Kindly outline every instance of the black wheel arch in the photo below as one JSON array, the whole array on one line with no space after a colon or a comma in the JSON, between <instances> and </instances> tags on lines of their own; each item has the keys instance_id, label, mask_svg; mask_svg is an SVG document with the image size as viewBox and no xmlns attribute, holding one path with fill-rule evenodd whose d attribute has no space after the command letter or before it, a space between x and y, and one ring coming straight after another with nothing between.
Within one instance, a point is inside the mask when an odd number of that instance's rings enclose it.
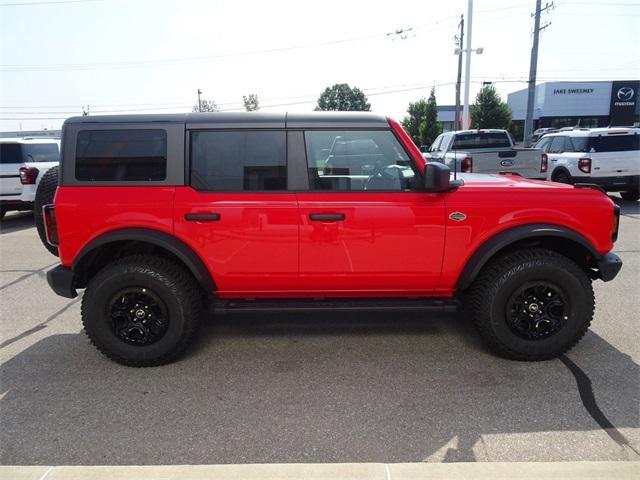
<instances>
[{"instance_id":1,"label":"black wheel arch","mask_svg":"<svg viewBox=\"0 0 640 480\"><path fill-rule=\"evenodd\" d=\"M570 172L567 168L563 166L559 166L554 169L551 176L551 180L554 181L557 176L562 173L566 174L570 181L572 181L572 176Z\"/></svg>"},{"instance_id":2,"label":"black wheel arch","mask_svg":"<svg viewBox=\"0 0 640 480\"><path fill-rule=\"evenodd\" d=\"M187 268L201 287L208 293L218 289L215 282L204 262L196 252L184 242L170 234L153 229L141 228L127 228L108 232L97 237L88 244L81 250L73 261L72 268L76 277L75 285L79 288L83 288L94 274L108 263L123 256L143 253L147 253L176 260Z\"/></svg>"},{"instance_id":3,"label":"black wheel arch","mask_svg":"<svg viewBox=\"0 0 640 480\"><path fill-rule=\"evenodd\" d=\"M469 288L484 266L497 255L506 251L522 247L540 246L560 253L572 259L581 266L593 277L597 262L602 257L589 241L582 235L574 230L561 226L550 224L530 224L510 228L499 233L484 242L470 257L462 271L456 283L456 290L461 291Z\"/></svg>"}]
</instances>

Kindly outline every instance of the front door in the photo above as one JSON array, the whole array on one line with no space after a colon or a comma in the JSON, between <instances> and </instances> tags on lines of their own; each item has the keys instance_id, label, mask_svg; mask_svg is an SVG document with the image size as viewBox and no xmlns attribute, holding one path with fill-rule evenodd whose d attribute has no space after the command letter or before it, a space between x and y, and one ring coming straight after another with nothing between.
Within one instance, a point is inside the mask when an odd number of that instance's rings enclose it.
<instances>
[{"instance_id":1,"label":"front door","mask_svg":"<svg viewBox=\"0 0 640 480\"><path fill-rule=\"evenodd\" d=\"M339 131L307 130L305 140L310 192L298 192L300 232L300 290L320 296L361 296L373 294L390 296L434 294L440 277L444 245L445 206L441 195L418 192L419 178L406 153L390 130L361 130Z\"/></svg>"}]
</instances>

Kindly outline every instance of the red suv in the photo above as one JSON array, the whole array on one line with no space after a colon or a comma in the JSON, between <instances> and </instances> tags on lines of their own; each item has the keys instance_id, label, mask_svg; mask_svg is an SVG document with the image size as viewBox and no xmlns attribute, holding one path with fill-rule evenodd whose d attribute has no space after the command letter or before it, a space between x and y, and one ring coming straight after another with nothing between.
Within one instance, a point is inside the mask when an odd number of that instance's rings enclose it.
<instances>
[{"instance_id":1,"label":"red suv","mask_svg":"<svg viewBox=\"0 0 640 480\"><path fill-rule=\"evenodd\" d=\"M209 114L74 117L64 123L60 174L54 204L43 207L47 238L59 251L61 265L48 272L48 282L57 294L72 298L83 288L82 321L90 340L111 359L130 366L154 366L176 360L194 337L205 312L311 310L454 311L464 298L481 335L496 353L515 360L544 360L558 355L575 345L588 329L595 308L591 279L612 280L621 268L621 260L610 252L617 234L619 211L612 201L592 185L567 185L527 180L515 175L453 175L443 163L425 163L420 152L396 121L368 113L257 114L253 113L217 113Z\"/></svg>"}]
</instances>

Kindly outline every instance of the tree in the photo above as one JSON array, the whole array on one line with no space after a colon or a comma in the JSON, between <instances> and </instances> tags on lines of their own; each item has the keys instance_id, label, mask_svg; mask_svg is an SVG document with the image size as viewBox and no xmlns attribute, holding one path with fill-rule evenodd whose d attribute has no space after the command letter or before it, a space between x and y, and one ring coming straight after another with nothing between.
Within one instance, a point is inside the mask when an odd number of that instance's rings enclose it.
<instances>
[{"instance_id":1,"label":"tree","mask_svg":"<svg viewBox=\"0 0 640 480\"><path fill-rule=\"evenodd\" d=\"M364 93L359 88L355 87L351 88L347 83L333 85L326 88L317 101L316 111L370 111L370 106Z\"/></svg>"},{"instance_id":2,"label":"tree","mask_svg":"<svg viewBox=\"0 0 640 480\"><path fill-rule=\"evenodd\" d=\"M258 111L259 109L259 102L257 94L250 94L246 96L243 95L243 101L245 109L247 112Z\"/></svg>"},{"instance_id":3,"label":"tree","mask_svg":"<svg viewBox=\"0 0 640 480\"><path fill-rule=\"evenodd\" d=\"M199 106L198 104L194 105L192 111L195 112L216 112L220 111L218 106L214 100L210 100L202 99Z\"/></svg>"},{"instance_id":4,"label":"tree","mask_svg":"<svg viewBox=\"0 0 640 480\"><path fill-rule=\"evenodd\" d=\"M410 103L407 109L408 115L403 119L402 124L407 133L417 146L421 146L420 126L426 118L427 103L423 96L418 101Z\"/></svg>"},{"instance_id":5,"label":"tree","mask_svg":"<svg viewBox=\"0 0 640 480\"><path fill-rule=\"evenodd\" d=\"M509 129L512 117L510 109L505 102L504 103L493 85L485 85L478 93L475 100L475 104L471 108L471 128L486 128Z\"/></svg>"},{"instance_id":6,"label":"tree","mask_svg":"<svg viewBox=\"0 0 640 480\"><path fill-rule=\"evenodd\" d=\"M407 111L409 115L405 117L402 123L404 128L417 146L424 145L430 145L442 131L442 126L437 120L437 105L434 88L432 88L428 100L421 98L416 102L410 103Z\"/></svg>"},{"instance_id":7,"label":"tree","mask_svg":"<svg viewBox=\"0 0 640 480\"><path fill-rule=\"evenodd\" d=\"M419 129L419 134L422 145L431 145L436 138L442 131L442 126L437 120L437 105L434 88L432 88L430 94L426 107L426 114L424 119L421 123Z\"/></svg>"}]
</instances>

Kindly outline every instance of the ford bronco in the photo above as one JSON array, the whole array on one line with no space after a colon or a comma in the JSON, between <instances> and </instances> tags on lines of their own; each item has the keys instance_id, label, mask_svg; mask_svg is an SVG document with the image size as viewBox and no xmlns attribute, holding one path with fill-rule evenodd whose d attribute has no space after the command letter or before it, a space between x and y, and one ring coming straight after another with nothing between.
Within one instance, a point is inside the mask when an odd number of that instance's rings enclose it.
<instances>
[{"instance_id":1,"label":"ford bronco","mask_svg":"<svg viewBox=\"0 0 640 480\"><path fill-rule=\"evenodd\" d=\"M514 174L452 176L446 164L427 163L397 121L369 113L266 114L262 113L210 113L204 114L140 115L69 118L64 124L59 179L45 184L53 201L42 207L46 238L62 263L46 274L55 293L72 299L83 288L81 315L87 336L98 349L114 361L131 366L157 366L179 358L196 334L198 325L207 312L255 311L365 310L450 312L466 304L482 338L496 354L521 361L550 359L572 348L588 330L594 311L593 279L612 280L621 268L621 260L611 251L618 232L619 209L598 187L527 180Z\"/></svg>"}]
</instances>

